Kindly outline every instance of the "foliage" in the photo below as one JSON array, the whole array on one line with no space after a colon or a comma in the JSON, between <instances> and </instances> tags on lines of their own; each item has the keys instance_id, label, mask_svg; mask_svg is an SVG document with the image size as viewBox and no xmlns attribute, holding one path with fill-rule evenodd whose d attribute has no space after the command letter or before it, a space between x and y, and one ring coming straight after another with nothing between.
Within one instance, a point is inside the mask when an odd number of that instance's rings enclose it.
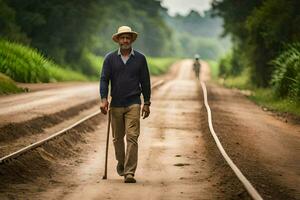
<instances>
[{"instance_id":1,"label":"foliage","mask_svg":"<svg viewBox=\"0 0 300 200\"><path fill-rule=\"evenodd\" d=\"M228 58L224 58L220 64L224 66L220 70L222 75L229 74L225 80L225 85L231 87L246 88L255 90L251 98L256 102L269 108L283 112L288 112L300 115L299 105L300 93L300 50L299 46L300 36L300 15L299 11L300 5L300 1L296 0L246 0L242 1L222 0L213 0L213 9L216 15L221 16L224 20L224 34L230 34L233 42L233 48L231 58L231 62ZM263 87L272 87L274 88L260 88ZM231 68L228 67L230 63Z\"/></svg>"},{"instance_id":2,"label":"foliage","mask_svg":"<svg viewBox=\"0 0 300 200\"><path fill-rule=\"evenodd\" d=\"M220 59L219 64L219 74L218 74L219 76L224 78L225 77L229 75L232 67L231 63L232 59L232 53L228 53Z\"/></svg>"},{"instance_id":3,"label":"foliage","mask_svg":"<svg viewBox=\"0 0 300 200\"><path fill-rule=\"evenodd\" d=\"M251 83L249 77L250 79L249 73L250 75L250 70L248 69L244 69L244 71L238 76L229 75L222 80L223 82L221 83L227 87L232 88L236 88L244 90L252 89L254 88Z\"/></svg>"},{"instance_id":4,"label":"foliage","mask_svg":"<svg viewBox=\"0 0 300 200\"><path fill-rule=\"evenodd\" d=\"M254 67L252 79L255 80L257 79L262 81L258 85L266 86L269 84L274 67L271 65L269 65L269 62L277 57L282 50L283 44L292 42L299 41L300 37L299 26L300 16L298 8L300 7L300 2L296 0L291 0L287 1L283 0L267 0L247 18L246 27L249 33L248 39L250 44L250 49L253 49L250 53L249 57L252 61Z\"/></svg>"},{"instance_id":5,"label":"foliage","mask_svg":"<svg viewBox=\"0 0 300 200\"><path fill-rule=\"evenodd\" d=\"M299 101L295 101L295 99L289 97L285 98L280 98L276 95L272 89L268 88L258 88L260 89L255 89L250 98L258 104L272 110L280 112L286 112L295 114L296 116L300 116L300 105Z\"/></svg>"},{"instance_id":6,"label":"foliage","mask_svg":"<svg viewBox=\"0 0 300 200\"><path fill-rule=\"evenodd\" d=\"M179 16L171 17L167 14L167 10L160 5L160 1L150 0L141 0L137 1L133 0L120 1L116 0L89 0L81 1L67 0L63 1L51 0L28 0L24 1L16 0L0 0L0 38L2 38L28 45L38 49L44 55L60 65L68 67L92 77L96 77L99 70L99 64L94 62L93 55L99 56L103 56L107 53L118 48L118 45L111 40L111 35L117 31L117 27L124 25L129 25L139 33L138 39L134 44L134 48L141 51L148 56L163 57L161 56L171 57L181 56L191 57L196 53L200 54L203 59L212 58L216 58L223 54L226 49L224 46L228 46L229 40L222 40L219 42L218 37L221 32L221 26L222 20L219 18L212 19L209 12L205 12L203 16L192 10L188 16Z\"/></svg>"},{"instance_id":7,"label":"foliage","mask_svg":"<svg viewBox=\"0 0 300 200\"><path fill-rule=\"evenodd\" d=\"M238 88L238 89L246 91L245 93L249 95L250 94L249 98L259 105L263 106L271 110L277 111L280 112L286 112L294 114L298 116L300 116L300 102L294 98L292 97L279 97L273 89L274 88L258 88L252 85L250 82L249 70L245 70L238 76L230 76L226 78L221 82L220 78L219 81L220 82L225 86L229 88Z\"/></svg>"},{"instance_id":8,"label":"foliage","mask_svg":"<svg viewBox=\"0 0 300 200\"><path fill-rule=\"evenodd\" d=\"M167 13L163 13L164 18L166 22L171 28L174 33L172 37L172 41L174 47L172 51L176 55L191 57L195 54L200 54L202 59L217 59L229 48L230 44L228 38L219 39L222 32L222 19L216 17L212 19L211 11L206 11L202 16L197 12L192 10L189 14L185 16L177 15L173 17L169 16Z\"/></svg>"},{"instance_id":9,"label":"foliage","mask_svg":"<svg viewBox=\"0 0 300 200\"><path fill-rule=\"evenodd\" d=\"M295 98L300 102L300 43L296 43L292 45L288 45L285 51L278 57L271 62L275 69L272 75L272 78L271 83L274 87L274 89L277 95L281 97L288 96Z\"/></svg>"},{"instance_id":10,"label":"foliage","mask_svg":"<svg viewBox=\"0 0 300 200\"><path fill-rule=\"evenodd\" d=\"M219 74L219 69L218 62L214 60L207 60L208 64L209 64L211 76L213 79L217 79Z\"/></svg>"},{"instance_id":11,"label":"foliage","mask_svg":"<svg viewBox=\"0 0 300 200\"><path fill-rule=\"evenodd\" d=\"M238 60L234 58L239 58L238 71L241 72L243 68L250 68L251 76L251 80L255 85L264 87L269 86L271 75L274 70L274 66L270 65L270 61L275 59L279 55L283 48L283 44L285 43L289 44L300 40L300 30L298 25L300 21L300 14L298 10L300 3L298 0L268 0L264 1L260 0L250 0L240 1L222 0L224 1L214 0L212 5L214 10L215 15L221 16L224 20L224 34L230 34L234 43L233 60Z\"/></svg>"},{"instance_id":12,"label":"foliage","mask_svg":"<svg viewBox=\"0 0 300 200\"><path fill-rule=\"evenodd\" d=\"M112 34L116 32L117 27L121 25L128 25L139 32L139 38L135 44L135 48L140 49L147 55L157 56L167 54L170 50L168 45L171 33L160 15L161 6L159 1L151 1L145 0L137 1L131 0L123 1L113 0L109 1L103 0L89 0L81 1L67 0L63 1L49 0L42 1L38 0L28 0L24 1L16 0L0 0L0 37L9 39L12 41L18 41L36 48L48 57L53 59L57 63L63 66L68 66L89 76L95 76L98 72L91 61L90 55L92 54L104 56L108 52L118 47L110 38ZM19 34L22 36L15 36ZM4 28L2 29L2 23Z\"/></svg>"},{"instance_id":13,"label":"foliage","mask_svg":"<svg viewBox=\"0 0 300 200\"><path fill-rule=\"evenodd\" d=\"M3 94L16 93L21 92L24 90L21 88L17 87L13 80L12 80L7 76L1 73L0 74L0 95Z\"/></svg>"},{"instance_id":14,"label":"foliage","mask_svg":"<svg viewBox=\"0 0 300 200\"><path fill-rule=\"evenodd\" d=\"M172 63L173 63L178 59L174 58L160 58L148 57L147 59L149 70L151 75L159 75L167 72L169 69Z\"/></svg>"},{"instance_id":15,"label":"foliage","mask_svg":"<svg viewBox=\"0 0 300 200\"><path fill-rule=\"evenodd\" d=\"M226 53L219 61L219 76L223 77L232 76L239 76L246 68L248 69L249 68L246 62L243 58L245 56L244 52L240 50L241 49L233 45L232 49L233 50Z\"/></svg>"},{"instance_id":16,"label":"foliage","mask_svg":"<svg viewBox=\"0 0 300 200\"><path fill-rule=\"evenodd\" d=\"M99 73L101 72L104 59L104 57L98 56L95 55L89 52L87 52L86 55L85 54L88 63L96 73L93 75L97 77L97 78L99 77Z\"/></svg>"},{"instance_id":17,"label":"foliage","mask_svg":"<svg viewBox=\"0 0 300 200\"><path fill-rule=\"evenodd\" d=\"M50 82L55 82L72 81L88 81L89 79L84 75L80 73L73 71L70 69L63 68L58 66L58 65L51 64L47 67L48 73L49 71Z\"/></svg>"},{"instance_id":18,"label":"foliage","mask_svg":"<svg viewBox=\"0 0 300 200\"><path fill-rule=\"evenodd\" d=\"M20 82L31 83L56 81L77 80L87 80L87 78L80 74L76 72L72 72L71 70L63 69L51 61L47 59L40 53L38 51L22 45L20 44L9 42L4 40L0 40L0 72L4 73L10 77L14 80Z\"/></svg>"},{"instance_id":19,"label":"foliage","mask_svg":"<svg viewBox=\"0 0 300 200\"><path fill-rule=\"evenodd\" d=\"M20 26L16 23L16 13L14 9L10 7L6 4L5 0L0 0L0 37L6 38L10 38L16 41L22 41L26 43L28 43L28 39L26 36L26 34L22 33Z\"/></svg>"},{"instance_id":20,"label":"foliage","mask_svg":"<svg viewBox=\"0 0 300 200\"><path fill-rule=\"evenodd\" d=\"M36 51L22 45L2 40L0 43L0 72L1 72L9 76L14 80L20 82L49 82L49 76L48 72L45 67L47 61L41 54Z\"/></svg>"}]
</instances>

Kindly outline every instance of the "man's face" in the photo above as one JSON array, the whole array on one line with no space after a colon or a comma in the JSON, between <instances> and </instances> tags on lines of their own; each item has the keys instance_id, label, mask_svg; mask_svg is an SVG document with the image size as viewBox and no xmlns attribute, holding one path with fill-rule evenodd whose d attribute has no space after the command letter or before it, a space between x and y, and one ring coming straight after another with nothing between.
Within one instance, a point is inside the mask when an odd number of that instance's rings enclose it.
<instances>
[{"instance_id":1,"label":"man's face","mask_svg":"<svg viewBox=\"0 0 300 200\"><path fill-rule=\"evenodd\" d=\"M132 35L130 34L122 34L118 37L118 41L120 48L126 50L131 48L132 40Z\"/></svg>"}]
</instances>

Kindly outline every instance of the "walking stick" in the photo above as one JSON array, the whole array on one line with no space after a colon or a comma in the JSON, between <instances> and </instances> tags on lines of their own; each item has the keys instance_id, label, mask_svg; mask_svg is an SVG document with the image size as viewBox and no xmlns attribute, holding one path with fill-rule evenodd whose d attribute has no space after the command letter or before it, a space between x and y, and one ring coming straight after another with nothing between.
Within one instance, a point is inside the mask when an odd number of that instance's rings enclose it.
<instances>
[{"instance_id":1,"label":"walking stick","mask_svg":"<svg viewBox=\"0 0 300 200\"><path fill-rule=\"evenodd\" d=\"M107 179L107 167L108 155L108 151L109 141L110 127L111 117L110 108L108 111L108 120L107 133L106 148L105 163L105 167L104 174L102 179Z\"/></svg>"}]
</instances>

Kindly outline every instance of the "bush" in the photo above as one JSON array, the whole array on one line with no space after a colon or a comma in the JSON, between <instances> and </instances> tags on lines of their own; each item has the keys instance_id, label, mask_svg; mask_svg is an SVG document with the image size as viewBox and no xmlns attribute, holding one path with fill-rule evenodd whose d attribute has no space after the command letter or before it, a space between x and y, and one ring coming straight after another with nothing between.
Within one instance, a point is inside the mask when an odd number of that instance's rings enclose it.
<instances>
[{"instance_id":1,"label":"bush","mask_svg":"<svg viewBox=\"0 0 300 200\"><path fill-rule=\"evenodd\" d=\"M22 45L2 40L0 42L0 72L4 73L10 77L14 80L20 82L49 82L49 75L46 69L45 70L46 59L36 51Z\"/></svg>"},{"instance_id":2,"label":"bush","mask_svg":"<svg viewBox=\"0 0 300 200\"><path fill-rule=\"evenodd\" d=\"M99 75L102 69L102 65L103 65L104 58L100 56L97 56L89 52L86 52L85 55L85 59L87 63L90 67L92 72L90 75L96 78L99 78Z\"/></svg>"},{"instance_id":3,"label":"bush","mask_svg":"<svg viewBox=\"0 0 300 200\"><path fill-rule=\"evenodd\" d=\"M271 83L274 87L275 92L278 96L283 97L289 96L295 98L299 101L300 97L300 43L296 43L294 44L288 45L286 49L275 59L271 62L275 69L272 75Z\"/></svg>"},{"instance_id":4,"label":"bush","mask_svg":"<svg viewBox=\"0 0 300 200\"><path fill-rule=\"evenodd\" d=\"M219 69L218 62L214 60L207 60L205 61L209 64L211 77L214 79L217 79L219 74Z\"/></svg>"},{"instance_id":5,"label":"bush","mask_svg":"<svg viewBox=\"0 0 300 200\"><path fill-rule=\"evenodd\" d=\"M178 59L176 58L159 58L147 57L148 64L149 70L151 75L159 75L167 72L172 63L173 63Z\"/></svg>"},{"instance_id":6,"label":"bush","mask_svg":"<svg viewBox=\"0 0 300 200\"><path fill-rule=\"evenodd\" d=\"M250 69L248 68L246 69L244 69L242 73L240 75L236 76L230 75L225 78L227 79L224 79L223 84L227 87L232 88L236 88L244 90L252 89L254 88L252 84L251 85L250 76Z\"/></svg>"},{"instance_id":7,"label":"bush","mask_svg":"<svg viewBox=\"0 0 300 200\"><path fill-rule=\"evenodd\" d=\"M219 76L224 78L229 75L230 75L230 73L232 65L231 66L232 59L232 55L233 54L229 53L228 54L224 56L224 57L220 59L219 64L219 74L218 74Z\"/></svg>"},{"instance_id":8,"label":"bush","mask_svg":"<svg viewBox=\"0 0 300 200\"><path fill-rule=\"evenodd\" d=\"M49 71L50 78L50 82L56 82L73 81L87 81L88 79L87 77L80 73L70 70L62 68L59 67L54 65L51 65L47 67L48 73Z\"/></svg>"},{"instance_id":9,"label":"bush","mask_svg":"<svg viewBox=\"0 0 300 200\"><path fill-rule=\"evenodd\" d=\"M79 80L77 81L87 80L87 78L81 74L67 69L64 69L51 61L47 59L40 53L38 51L20 44L9 42L5 40L0 40L0 71L10 77L14 80L20 82L30 83L47 82L51 82L73 80Z\"/></svg>"}]
</instances>

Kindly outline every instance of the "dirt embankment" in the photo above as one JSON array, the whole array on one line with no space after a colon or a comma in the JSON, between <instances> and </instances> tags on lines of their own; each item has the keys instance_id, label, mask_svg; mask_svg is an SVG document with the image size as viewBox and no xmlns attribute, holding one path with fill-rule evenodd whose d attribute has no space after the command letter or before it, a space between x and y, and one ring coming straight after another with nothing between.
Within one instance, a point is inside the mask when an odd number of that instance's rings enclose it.
<instances>
[{"instance_id":1,"label":"dirt embankment","mask_svg":"<svg viewBox=\"0 0 300 200\"><path fill-rule=\"evenodd\" d=\"M47 137L55 133L55 132L72 124L93 111L94 113L98 108L98 100L94 100L78 105L52 114L46 115L40 117L34 118L24 122L10 123L0 127L0 157L7 155L22 148L31 144Z\"/></svg>"},{"instance_id":2,"label":"dirt embankment","mask_svg":"<svg viewBox=\"0 0 300 200\"><path fill-rule=\"evenodd\" d=\"M41 192L58 186L65 183L63 179L61 178L70 173L70 170L75 168L82 162L79 156L83 154L89 145L87 143L93 142L87 137L97 133L95 133L96 127L100 126L105 119L101 116L98 115L92 119L70 130L63 136L49 142L34 150L27 153L16 159L0 165L0 199L41 199L40 196Z\"/></svg>"}]
</instances>

